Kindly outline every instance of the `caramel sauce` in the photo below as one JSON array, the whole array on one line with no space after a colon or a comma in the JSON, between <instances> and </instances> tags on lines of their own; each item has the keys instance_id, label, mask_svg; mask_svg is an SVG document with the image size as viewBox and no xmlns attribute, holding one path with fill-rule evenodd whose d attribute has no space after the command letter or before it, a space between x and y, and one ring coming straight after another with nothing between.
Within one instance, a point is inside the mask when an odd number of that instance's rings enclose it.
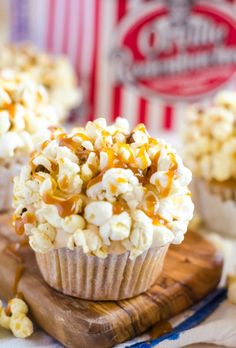
<instances>
[{"instance_id":1,"label":"caramel sauce","mask_svg":"<svg viewBox=\"0 0 236 348\"><path fill-rule=\"evenodd\" d=\"M152 160L152 165L145 169L147 162L145 152L150 144L158 145L158 141L153 138L149 138L148 143L143 145L139 150L137 157L141 159L143 165L143 169L138 169L134 152L129 143L117 143L118 149L124 149L129 152L128 160L124 160L122 155L118 150L118 153L106 145L102 150L107 154L108 160L106 168L96 176L99 168L89 163L89 167L95 176L83 185L83 193L92 186L102 181L104 173L110 168L130 168L141 184L147 188L150 186L150 178L158 169L158 160L160 156L160 151L157 152ZM51 191L47 192L43 195L43 201L47 204L52 204L56 206L59 214L63 218L69 215L76 213L77 204L81 196L76 194L65 197L62 191L67 190L69 185L68 177L64 176L61 181L57 183L55 176L53 180L53 187ZM65 132L56 136L60 146L66 146L77 155L80 161L86 161L91 151L85 149L71 137L67 137ZM170 153L172 165L168 173L168 183L166 187L157 189L153 184L148 191L154 191L158 197L165 198L169 193L171 188L171 184L178 167L174 155ZM157 200L155 194L151 192L146 198L146 212L156 225L165 223L160 217L155 215L155 207ZM24 223L30 223L27 218L17 217L15 222L17 234L24 234ZM113 205L113 211L115 215L129 208L126 203L119 201ZM79 132L73 135L85 140L92 141L86 134ZM53 174L58 173L58 163L51 163ZM135 129L143 132L147 134L144 124L139 124ZM110 184L110 190L114 195L117 191L117 185ZM117 178L117 183L120 184L127 182L125 178ZM103 137L110 135L110 133L103 131ZM47 147L48 141L42 145L42 148ZM32 162L33 173L36 169ZM99 150L94 152L99 156Z\"/></svg>"},{"instance_id":2,"label":"caramel sauce","mask_svg":"<svg viewBox=\"0 0 236 348\"><path fill-rule=\"evenodd\" d=\"M22 264L18 266L17 265L16 274L15 272L15 277L13 285L13 294L15 295L17 292L19 282L22 276L25 269L24 265Z\"/></svg>"},{"instance_id":3,"label":"caramel sauce","mask_svg":"<svg viewBox=\"0 0 236 348\"><path fill-rule=\"evenodd\" d=\"M60 182L58 182L59 186L60 189L63 190L67 190L69 187L69 180L67 176L65 174Z\"/></svg>"},{"instance_id":4,"label":"caramel sauce","mask_svg":"<svg viewBox=\"0 0 236 348\"><path fill-rule=\"evenodd\" d=\"M16 268L12 289L14 295L18 295L15 297L22 298L23 298L21 294L17 293L18 287L19 282L23 273L25 269L22 257L20 253L21 248L28 246L28 237L24 237L26 238L19 240L15 242L9 242L4 249L4 251L8 252L11 256L16 257L16 262L18 263ZM6 309L6 315L9 311L9 305Z\"/></svg>"},{"instance_id":5,"label":"caramel sauce","mask_svg":"<svg viewBox=\"0 0 236 348\"><path fill-rule=\"evenodd\" d=\"M172 325L168 322L160 321L162 322L160 322L153 326L149 333L151 337L151 339L156 339L163 335L171 332L173 328L172 329Z\"/></svg>"},{"instance_id":6,"label":"caramel sauce","mask_svg":"<svg viewBox=\"0 0 236 348\"><path fill-rule=\"evenodd\" d=\"M15 114L15 104L9 104L5 103L1 108L1 112L2 110L4 111L8 111L9 114L11 119L13 119Z\"/></svg>"},{"instance_id":7,"label":"caramel sauce","mask_svg":"<svg viewBox=\"0 0 236 348\"><path fill-rule=\"evenodd\" d=\"M77 156L79 160L80 165L85 163L87 160L91 151L84 149L78 148L75 152L75 153Z\"/></svg>"},{"instance_id":8,"label":"caramel sauce","mask_svg":"<svg viewBox=\"0 0 236 348\"><path fill-rule=\"evenodd\" d=\"M108 159L107 168L109 168L113 167L113 163L116 158L117 157L115 153L112 149L108 148L106 148L101 151L104 151L107 155Z\"/></svg>"},{"instance_id":9,"label":"caramel sauce","mask_svg":"<svg viewBox=\"0 0 236 348\"><path fill-rule=\"evenodd\" d=\"M168 182L166 187L162 189L161 190L160 194L162 199L168 196L170 192L171 188L171 185L173 180L176 173L177 168L178 170L178 165L173 154L172 153L168 154L171 156L172 161L172 165L167 175L168 177Z\"/></svg>"},{"instance_id":10,"label":"caramel sauce","mask_svg":"<svg viewBox=\"0 0 236 348\"><path fill-rule=\"evenodd\" d=\"M77 153L79 151L83 151L83 149L81 145L77 142L75 141L70 137L71 138L64 136L63 135L59 141L59 145L62 146L68 147L69 149L75 153Z\"/></svg>"},{"instance_id":11,"label":"caramel sauce","mask_svg":"<svg viewBox=\"0 0 236 348\"><path fill-rule=\"evenodd\" d=\"M87 185L87 189L88 189L92 186L96 184L101 182L105 171L104 169L100 174L90 180L89 181Z\"/></svg>"},{"instance_id":12,"label":"caramel sauce","mask_svg":"<svg viewBox=\"0 0 236 348\"><path fill-rule=\"evenodd\" d=\"M143 186L148 182L147 176L144 175L143 171L139 170L136 170L132 169L135 175L139 181Z\"/></svg>"},{"instance_id":13,"label":"caramel sauce","mask_svg":"<svg viewBox=\"0 0 236 348\"><path fill-rule=\"evenodd\" d=\"M160 219L161 218L157 215L158 216L150 216L152 219L152 224L156 226L161 226L162 225Z\"/></svg>"},{"instance_id":14,"label":"caramel sauce","mask_svg":"<svg viewBox=\"0 0 236 348\"><path fill-rule=\"evenodd\" d=\"M72 214L78 213L77 212L77 204L80 199L80 195L79 194L71 195L70 197L66 197L66 198L58 196L54 193L50 192L46 192L43 196L43 199L44 203L48 204L52 204L56 206L58 211L59 215L63 218Z\"/></svg>"},{"instance_id":15,"label":"caramel sauce","mask_svg":"<svg viewBox=\"0 0 236 348\"><path fill-rule=\"evenodd\" d=\"M141 160L141 164L143 166L139 169L144 170L148 167L147 153L146 152L147 146L145 145L143 145L140 149L137 155L137 158Z\"/></svg>"},{"instance_id":16,"label":"caramel sauce","mask_svg":"<svg viewBox=\"0 0 236 348\"><path fill-rule=\"evenodd\" d=\"M141 172L141 174L136 175L139 179L142 184L145 185L149 184L150 183L150 179L151 177L157 170L158 161L160 156L160 151L158 151L155 155L152 161L152 163L150 167L145 171Z\"/></svg>"},{"instance_id":17,"label":"caramel sauce","mask_svg":"<svg viewBox=\"0 0 236 348\"><path fill-rule=\"evenodd\" d=\"M36 220L35 215L29 212L27 212L22 215L24 216L14 216L13 218L15 225L15 230L16 234L21 235L25 234L24 233L24 225L27 224L33 224Z\"/></svg>"},{"instance_id":18,"label":"caramel sauce","mask_svg":"<svg viewBox=\"0 0 236 348\"><path fill-rule=\"evenodd\" d=\"M121 162L118 160L116 162L116 157L114 157L114 161L113 161L109 163L108 161L108 165L104 168L100 174L94 177L90 180L88 181L87 185L87 189L88 189L92 186L102 181L103 176L108 169L111 168L127 168L127 166L126 164ZM125 179L121 178L120 178L117 179L122 180L123 183ZM116 155L114 152L114 156ZM112 188L111 190L113 190ZM115 191L115 188L114 189Z\"/></svg>"},{"instance_id":19,"label":"caramel sauce","mask_svg":"<svg viewBox=\"0 0 236 348\"><path fill-rule=\"evenodd\" d=\"M168 179L167 186L163 188L160 188L160 197L163 198L167 197L169 194L171 188L171 184L174 176L174 172L173 171L169 171L167 175Z\"/></svg>"},{"instance_id":20,"label":"caramel sauce","mask_svg":"<svg viewBox=\"0 0 236 348\"><path fill-rule=\"evenodd\" d=\"M46 179L44 177L37 173L34 173L32 174L34 178L41 182L42 182Z\"/></svg>"},{"instance_id":21,"label":"caramel sauce","mask_svg":"<svg viewBox=\"0 0 236 348\"><path fill-rule=\"evenodd\" d=\"M153 215L149 213L146 214L152 219L152 221L153 225L160 226L164 226L168 224L168 221L162 218L159 214Z\"/></svg>"},{"instance_id":22,"label":"caramel sauce","mask_svg":"<svg viewBox=\"0 0 236 348\"><path fill-rule=\"evenodd\" d=\"M149 191L145 196L146 208L147 212L152 215L156 214L155 213L155 206L157 203L157 199L154 193L153 193Z\"/></svg>"},{"instance_id":23,"label":"caramel sauce","mask_svg":"<svg viewBox=\"0 0 236 348\"><path fill-rule=\"evenodd\" d=\"M97 173L98 171L98 170L97 166L95 166L92 164L88 164L89 169L94 173Z\"/></svg>"},{"instance_id":24,"label":"caramel sauce","mask_svg":"<svg viewBox=\"0 0 236 348\"><path fill-rule=\"evenodd\" d=\"M51 168L55 175L56 174L57 174L59 170L59 168L58 163L56 163L52 161L51 162Z\"/></svg>"},{"instance_id":25,"label":"caramel sauce","mask_svg":"<svg viewBox=\"0 0 236 348\"><path fill-rule=\"evenodd\" d=\"M123 212L123 211L127 211L129 209L127 203L122 199L118 200L117 202L113 203L113 214L117 215Z\"/></svg>"},{"instance_id":26,"label":"caramel sauce","mask_svg":"<svg viewBox=\"0 0 236 348\"><path fill-rule=\"evenodd\" d=\"M90 137L85 134L81 132L77 132L79 133L75 133L74 136L75 137L76 136L80 137L83 141L91 141L91 139L89 138Z\"/></svg>"},{"instance_id":27,"label":"caramel sauce","mask_svg":"<svg viewBox=\"0 0 236 348\"><path fill-rule=\"evenodd\" d=\"M115 159L115 160L112 167L111 168L121 168L126 169L130 167L126 164L126 163L119 160L120 159ZM105 168L108 169L109 169L109 168Z\"/></svg>"}]
</instances>

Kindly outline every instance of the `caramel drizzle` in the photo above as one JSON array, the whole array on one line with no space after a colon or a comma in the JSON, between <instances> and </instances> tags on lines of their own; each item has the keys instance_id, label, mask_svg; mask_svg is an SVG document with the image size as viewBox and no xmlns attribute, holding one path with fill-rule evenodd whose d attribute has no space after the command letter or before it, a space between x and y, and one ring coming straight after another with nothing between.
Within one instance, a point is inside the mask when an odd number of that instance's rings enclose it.
<instances>
[{"instance_id":1,"label":"caramel drizzle","mask_svg":"<svg viewBox=\"0 0 236 348\"><path fill-rule=\"evenodd\" d=\"M151 339L156 339L163 335L171 332L173 328L172 329L172 325L168 322L162 321L153 326L149 333L150 333Z\"/></svg>"},{"instance_id":2,"label":"caramel drizzle","mask_svg":"<svg viewBox=\"0 0 236 348\"><path fill-rule=\"evenodd\" d=\"M14 119L15 111L15 104L9 104L5 103L1 108L1 111L8 111L11 121L12 120Z\"/></svg>"},{"instance_id":3,"label":"caramel drizzle","mask_svg":"<svg viewBox=\"0 0 236 348\"><path fill-rule=\"evenodd\" d=\"M25 268L23 265L19 265L16 270L15 277L12 290L14 298L17 298L24 299L23 293L16 290L18 290L18 286L22 276L25 270ZM7 305L5 309L4 308L5 314L9 317L10 317L12 313L11 312L11 300L9 300Z\"/></svg>"},{"instance_id":4,"label":"caramel drizzle","mask_svg":"<svg viewBox=\"0 0 236 348\"><path fill-rule=\"evenodd\" d=\"M94 185L95 185L101 182L106 170L103 170L100 174L88 181L87 185L87 189L88 189Z\"/></svg>"},{"instance_id":5,"label":"caramel drizzle","mask_svg":"<svg viewBox=\"0 0 236 348\"><path fill-rule=\"evenodd\" d=\"M36 220L36 219L35 215L29 212L25 212L22 216L18 216L14 215L13 218L14 223L15 227L15 230L16 234L21 235L23 235L25 231L25 227L24 229L25 224L34 224Z\"/></svg>"},{"instance_id":6,"label":"caramel drizzle","mask_svg":"<svg viewBox=\"0 0 236 348\"><path fill-rule=\"evenodd\" d=\"M127 211L129 208L127 203L122 199L118 200L117 202L113 203L113 214L116 215L117 215L123 212L123 211Z\"/></svg>"},{"instance_id":7,"label":"caramel drizzle","mask_svg":"<svg viewBox=\"0 0 236 348\"><path fill-rule=\"evenodd\" d=\"M117 143L118 149L124 148L129 151L130 155L128 160L124 161L121 154L108 147L104 147L101 151L107 152L108 162L106 168L101 172L83 185L83 192L85 193L87 189L100 182L101 182L104 174L109 168L127 168L131 169L140 182L145 186L149 185L152 174L156 172L158 168L158 160L160 156L160 150L153 158L151 166L143 170L136 168L136 161L133 150L129 144ZM47 204L52 204L56 206L59 214L62 218L72 214L77 213L77 204L81 198L79 194L75 194L65 197L62 191L67 189L69 184L68 179L66 176L59 182L56 181L55 176L58 172L58 164L54 163L51 163L52 176L53 182L53 189L47 192L43 196L43 201ZM82 145L71 137L67 137L66 133L56 134L52 133L51 137L52 139L57 138L59 142L59 146L66 146L77 155L80 161L86 160L91 152L95 152L99 157L99 151L95 151L85 150ZM157 196L164 198L169 194L174 176L178 167L174 156L171 152L170 155L172 159L172 165L168 173L168 185L164 188L158 188ZM34 218L24 214L24 217L16 217L15 222L16 230L19 235L24 234L24 223L34 223ZM154 195L149 197L147 202L148 210L147 214L153 219L153 223L158 224L164 221L154 214L154 205L157 203ZM144 144L139 151L139 157L144 157L145 152L150 144L158 145L158 141L156 139L149 137L148 144ZM123 203L119 202L113 206L113 211L117 214L129 208ZM31 161L32 170L32 174L40 180L44 179L36 172L36 168ZM88 136L79 132L72 137L79 136L84 140L92 141ZM139 130L147 134L145 126L143 124L139 124L134 130ZM88 165L95 175L97 170L93 165ZM47 141L42 144L41 148L43 149L50 143ZM102 135L109 135L111 134L106 132Z\"/></svg>"},{"instance_id":8,"label":"caramel drizzle","mask_svg":"<svg viewBox=\"0 0 236 348\"><path fill-rule=\"evenodd\" d=\"M171 188L171 185L173 180L176 173L177 168L178 170L178 165L173 154L171 153L169 153L170 156L172 160L172 165L168 172L167 177L168 175L168 183L166 187L162 189L161 190L160 195L161 193L161 198L164 198L168 196L170 192Z\"/></svg>"},{"instance_id":9,"label":"caramel drizzle","mask_svg":"<svg viewBox=\"0 0 236 348\"><path fill-rule=\"evenodd\" d=\"M72 196L66 198L62 197L56 195L56 193L50 192L46 192L43 196L43 201L47 204L52 204L56 206L59 214L62 218L64 218L69 215L77 213L77 204L80 199L80 195L79 194L71 195Z\"/></svg>"},{"instance_id":10,"label":"caramel drizzle","mask_svg":"<svg viewBox=\"0 0 236 348\"><path fill-rule=\"evenodd\" d=\"M153 215L154 215L155 211L154 210L155 206L157 203L157 199L154 193L149 191L145 197L146 207L147 212Z\"/></svg>"},{"instance_id":11,"label":"caramel drizzle","mask_svg":"<svg viewBox=\"0 0 236 348\"><path fill-rule=\"evenodd\" d=\"M13 293L14 295L17 294L18 288L19 283L23 274L25 270L25 268L23 264L22 264L18 266L17 265L16 274L15 272L15 277L13 285Z\"/></svg>"},{"instance_id":12,"label":"caramel drizzle","mask_svg":"<svg viewBox=\"0 0 236 348\"><path fill-rule=\"evenodd\" d=\"M72 139L71 137L67 137L62 135L60 140L59 141L59 146L63 146L67 147L77 155L81 155L81 152L84 151L83 147L77 142Z\"/></svg>"},{"instance_id":13,"label":"caramel drizzle","mask_svg":"<svg viewBox=\"0 0 236 348\"><path fill-rule=\"evenodd\" d=\"M12 291L14 296L19 298L23 298L23 294L22 293L18 293L18 286L22 276L25 270L25 266L24 266L22 257L20 253L21 248L28 246L28 237L23 239L16 242L12 242L8 243L4 249L4 251L8 252L14 257L16 257L16 261L20 263L16 266L16 269L13 283L12 287ZM10 307L8 302L8 305L5 310L7 315L10 315Z\"/></svg>"}]
</instances>

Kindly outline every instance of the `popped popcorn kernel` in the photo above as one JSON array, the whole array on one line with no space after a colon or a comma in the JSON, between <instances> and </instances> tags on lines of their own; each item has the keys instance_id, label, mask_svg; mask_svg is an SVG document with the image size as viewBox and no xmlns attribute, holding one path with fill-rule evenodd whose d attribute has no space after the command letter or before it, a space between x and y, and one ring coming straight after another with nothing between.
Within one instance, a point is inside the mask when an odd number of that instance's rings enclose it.
<instances>
[{"instance_id":1,"label":"popped popcorn kernel","mask_svg":"<svg viewBox=\"0 0 236 348\"><path fill-rule=\"evenodd\" d=\"M35 83L44 86L39 91L38 95L41 101L48 99L50 103L56 110L60 122L64 120L68 115L69 111L77 106L81 102L82 96L81 90L78 88L76 75L68 58L64 56L53 56L42 51L30 44L11 44L1 47L3 52L0 59L0 69L6 69L5 76L9 76L8 69L13 69L18 73L26 73ZM22 89L17 91L15 94L17 98L22 98L27 105L33 101L32 96L29 92L29 90ZM2 93L0 88L0 104L9 99L6 94ZM5 85L11 87L11 81L7 81Z\"/></svg>"},{"instance_id":2,"label":"popped popcorn kernel","mask_svg":"<svg viewBox=\"0 0 236 348\"><path fill-rule=\"evenodd\" d=\"M131 259L138 256L153 245L162 245L172 243L180 243L187 229L188 223L193 213L193 207L187 186L191 180L191 172L184 166L182 161L172 148L162 140L153 138L149 135L144 125L140 124L130 131L126 120L120 118L111 126L107 125L106 120L101 118L89 123L83 128L75 128L69 135L62 129L52 129L49 141L43 143L39 149L35 152L29 164L15 180L14 198L16 231L28 234L31 247L37 252L44 253L59 247L67 247L72 250L77 247L81 247L85 253L101 257L105 257L115 250L121 253L129 251ZM33 214L34 219L29 219L29 214Z\"/></svg>"},{"instance_id":3,"label":"popped popcorn kernel","mask_svg":"<svg viewBox=\"0 0 236 348\"><path fill-rule=\"evenodd\" d=\"M8 303L6 308L4 308L0 300L0 326L6 329L11 330L14 336L20 338L26 338L32 335L33 331L33 324L31 320L27 316L28 311L28 307L25 302L21 299L17 298L12 298Z\"/></svg>"},{"instance_id":4,"label":"popped popcorn kernel","mask_svg":"<svg viewBox=\"0 0 236 348\"><path fill-rule=\"evenodd\" d=\"M235 169L236 165L235 147L236 141L235 125L236 119L236 92L232 91L222 91L217 94L213 101L212 105L198 107L196 104L189 107L186 114L186 124L183 130L183 156L186 163L196 176L208 180L216 180L220 182L232 179L236 179L236 173Z\"/></svg>"}]
</instances>

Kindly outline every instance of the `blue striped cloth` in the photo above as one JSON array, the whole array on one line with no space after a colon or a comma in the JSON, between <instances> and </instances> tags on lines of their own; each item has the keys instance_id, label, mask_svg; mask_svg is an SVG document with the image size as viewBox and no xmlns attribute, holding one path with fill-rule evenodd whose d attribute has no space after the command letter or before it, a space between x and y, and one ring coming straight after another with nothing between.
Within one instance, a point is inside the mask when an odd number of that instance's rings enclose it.
<instances>
[{"instance_id":1,"label":"blue striped cloth","mask_svg":"<svg viewBox=\"0 0 236 348\"><path fill-rule=\"evenodd\" d=\"M218 307L220 303L226 299L227 292L227 288L218 288L210 294L200 302L192 307L189 312L189 316L184 316L183 321L173 328L173 330L169 333L165 334L157 339L145 341L133 344L128 344L127 347L140 348L148 348L156 346L161 342L171 340L177 340L181 333L194 327L199 324L211 314ZM125 347L125 344L122 346Z\"/></svg>"}]
</instances>

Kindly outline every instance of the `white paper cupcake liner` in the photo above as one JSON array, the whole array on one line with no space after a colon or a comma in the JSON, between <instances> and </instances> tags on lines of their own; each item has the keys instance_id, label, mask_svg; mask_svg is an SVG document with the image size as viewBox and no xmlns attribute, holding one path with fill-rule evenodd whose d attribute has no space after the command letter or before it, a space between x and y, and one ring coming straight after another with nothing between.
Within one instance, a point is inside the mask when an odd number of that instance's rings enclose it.
<instances>
[{"instance_id":1,"label":"white paper cupcake liner","mask_svg":"<svg viewBox=\"0 0 236 348\"><path fill-rule=\"evenodd\" d=\"M236 239L236 190L232 188L228 187L224 187L216 184L212 184L200 179L194 179L191 189L193 194L193 200L195 204L195 208L196 212L200 215L206 227L215 232L219 233L223 235L232 237Z\"/></svg>"},{"instance_id":2,"label":"white paper cupcake liner","mask_svg":"<svg viewBox=\"0 0 236 348\"><path fill-rule=\"evenodd\" d=\"M152 248L138 256L133 261L129 257L129 252L119 255L110 255L104 259L99 257L86 255L81 248L76 248L73 252L67 248L63 248L51 251L45 254L36 253L36 257L39 268L46 282L52 287L68 295L91 300L118 300L133 297L149 289L155 282L162 270L164 259L169 245L159 248Z\"/></svg>"},{"instance_id":3,"label":"white paper cupcake liner","mask_svg":"<svg viewBox=\"0 0 236 348\"><path fill-rule=\"evenodd\" d=\"M15 163L10 163L4 166L0 165L0 213L12 209L13 188L13 180L16 175L18 175L22 166L20 163L14 162Z\"/></svg>"}]
</instances>

